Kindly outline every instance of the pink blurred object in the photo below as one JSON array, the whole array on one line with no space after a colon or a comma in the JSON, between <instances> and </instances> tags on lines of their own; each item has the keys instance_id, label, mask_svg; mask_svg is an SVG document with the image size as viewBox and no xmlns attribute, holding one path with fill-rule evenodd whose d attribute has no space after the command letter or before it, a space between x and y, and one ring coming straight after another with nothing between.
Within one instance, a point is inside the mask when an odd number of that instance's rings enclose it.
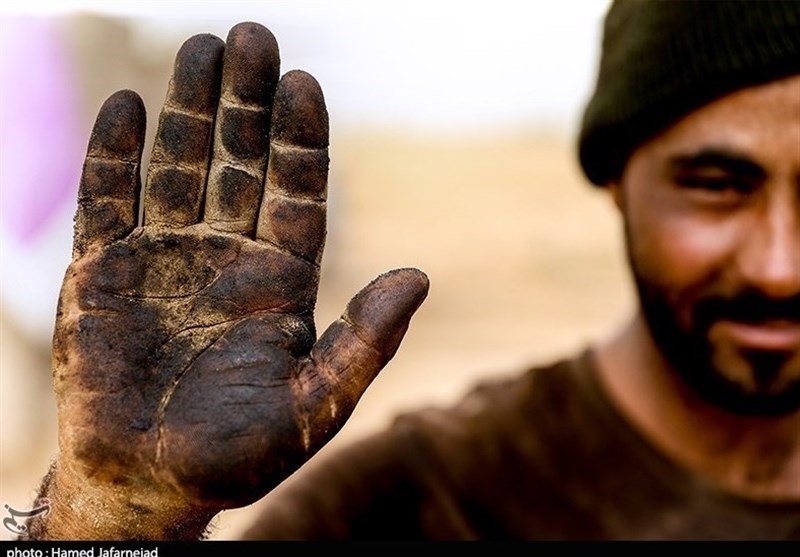
<instances>
[{"instance_id":1,"label":"pink blurred object","mask_svg":"<svg viewBox=\"0 0 800 557\"><path fill-rule=\"evenodd\" d=\"M0 165L0 222L5 238L21 246L30 246L65 204L74 203L85 149L80 122L80 113L73 67L56 19L4 15L2 25L0 58L0 82L2 86L0 97L0 151L2 158Z\"/></svg>"}]
</instances>

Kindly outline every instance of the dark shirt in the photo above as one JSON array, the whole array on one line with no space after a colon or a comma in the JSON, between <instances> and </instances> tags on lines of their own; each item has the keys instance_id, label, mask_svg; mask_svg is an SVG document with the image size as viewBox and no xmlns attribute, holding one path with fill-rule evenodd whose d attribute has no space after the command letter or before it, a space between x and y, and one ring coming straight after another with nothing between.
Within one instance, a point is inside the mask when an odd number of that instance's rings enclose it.
<instances>
[{"instance_id":1,"label":"dark shirt","mask_svg":"<svg viewBox=\"0 0 800 557\"><path fill-rule=\"evenodd\" d=\"M757 503L725 492L670 462L634 430L610 403L599 382L591 351L587 350L572 359L528 371L516 377L482 383L452 407L426 409L398 416L389 428L341 450L314 459L264 500L263 512L245 535L251 539L384 539L667 540L800 539L800 504Z\"/></svg>"}]
</instances>

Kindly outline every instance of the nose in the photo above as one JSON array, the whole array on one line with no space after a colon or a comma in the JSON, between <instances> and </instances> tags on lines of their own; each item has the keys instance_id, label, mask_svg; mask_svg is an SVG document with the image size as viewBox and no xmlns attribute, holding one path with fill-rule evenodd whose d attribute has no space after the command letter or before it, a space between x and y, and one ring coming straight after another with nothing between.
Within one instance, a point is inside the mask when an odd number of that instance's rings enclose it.
<instances>
[{"instance_id":1,"label":"nose","mask_svg":"<svg viewBox=\"0 0 800 557\"><path fill-rule=\"evenodd\" d=\"M750 287L760 291L766 296L778 299L800 295L800 192L796 191L791 196L775 196L756 213L754 228L746 232L746 246L740 259L740 269Z\"/></svg>"}]
</instances>

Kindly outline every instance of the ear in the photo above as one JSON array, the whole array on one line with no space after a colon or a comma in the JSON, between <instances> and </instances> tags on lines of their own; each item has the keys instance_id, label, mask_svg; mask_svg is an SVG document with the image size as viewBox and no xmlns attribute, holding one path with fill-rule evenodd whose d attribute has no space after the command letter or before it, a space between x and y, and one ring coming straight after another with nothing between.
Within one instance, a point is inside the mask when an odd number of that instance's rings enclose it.
<instances>
[{"instance_id":1,"label":"ear","mask_svg":"<svg viewBox=\"0 0 800 557\"><path fill-rule=\"evenodd\" d=\"M622 188L622 183L620 179L616 179L608 182L605 186L611 198L616 206L620 211L624 211L623 204L624 202Z\"/></svg>"}]
</instances>

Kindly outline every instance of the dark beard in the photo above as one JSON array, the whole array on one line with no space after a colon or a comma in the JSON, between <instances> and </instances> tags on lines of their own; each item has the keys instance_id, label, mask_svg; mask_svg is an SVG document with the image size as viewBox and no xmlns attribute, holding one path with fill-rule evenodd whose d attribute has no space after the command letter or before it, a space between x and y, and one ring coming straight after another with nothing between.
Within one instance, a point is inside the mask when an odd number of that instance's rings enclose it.
<instances>
[{"instance_id":1,"label":"dark beard","mask_svg":"<svg viewBox=\"0 0 800 557\"><path fill-rule=\"evenodd\" d=\"M732 413L753 416L777 416L790 414L800 409L800 381L796 381L779 393L750 392L714 366L709 331L713 324L723 318L753 323L769 319L798 319L800 315L800 297L778 301L767 299L757 293L747 292L731 298L709 297L697 304L693 311L691 330L684 330L678 321L676 313L660 288L645 281L637 270L629 255L642 311L655 343L681 381L705 401ZM790 355L763 351L747 351L741 355L748 361L760 384L768 384L788 361Z\"/></svg>"}]
</instances>

